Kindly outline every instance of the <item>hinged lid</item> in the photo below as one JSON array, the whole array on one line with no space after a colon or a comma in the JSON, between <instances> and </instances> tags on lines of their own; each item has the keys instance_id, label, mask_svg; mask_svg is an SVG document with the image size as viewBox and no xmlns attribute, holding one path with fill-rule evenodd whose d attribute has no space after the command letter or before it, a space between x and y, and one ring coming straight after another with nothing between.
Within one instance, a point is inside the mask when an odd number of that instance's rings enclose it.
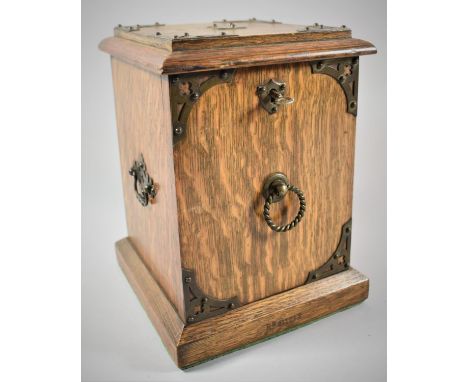
<instances>
[{"instance_id":1,"label":"hinged lid","mask_svg":"<svg viewBox=\"0 0 468 382\"><path fill-rule=\"evenodd\" d=\"M284 24L275 20L269 21L262 21L254 18L247 20L229 20L215 21L211 23L170 25L161 24L157 22L149 25L117 26L114 31L115 36L127 39L148 45L173 51L208 48L227 47L258 44L282 43L304 41L313 41L329 39L346 38L351 38L351 30L344 25L339 27L325 26L317 23L307 26Z\"/></svg>"},{"instance_id":2,"label":"hinged lid","mask_svg":"<svg viewBox=\"0 0 468 382\"><path fill-rule=\"evenodd\" d=\"M376 53L375 47L367 41L352 38L350 29L344 25L336 27L325 26L317 23L309 25L284 24L275 20L265 21L250 19L248 20L225 20L199 24L168 25L157 23L148 25L118 26L114 29L114 37L106 39L100 44L100 48L115 57L128 63L159 74L174 74L265 65L310 61L342 57L349 57Z\"/></svg>"}]
</instances>

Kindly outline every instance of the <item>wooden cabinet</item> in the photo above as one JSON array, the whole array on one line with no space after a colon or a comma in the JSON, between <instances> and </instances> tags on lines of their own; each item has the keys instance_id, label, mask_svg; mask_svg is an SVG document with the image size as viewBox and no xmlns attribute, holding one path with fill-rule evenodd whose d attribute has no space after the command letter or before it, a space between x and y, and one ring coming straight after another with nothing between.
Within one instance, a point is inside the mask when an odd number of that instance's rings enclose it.
<instances>
[{"instance_id":1,"label":"wooden cabinet","mask_svg":"<svg viewBox=\"0 0 468 382\"><path fill-rule=\"evenodd\" d=\"M303 26L252 20L243 21L223 21L205 24L171 25L118 26L113 37L104 40L99 47L111 55L122 173L129 236L116 244L119 262L174 359L180 367L185 367L281 332L364 300L368 293L368 279L350 266L354 148L358 102L359 56L377 52L372 44L352 37L347 27Z\"/></svg>"}]
</instances>

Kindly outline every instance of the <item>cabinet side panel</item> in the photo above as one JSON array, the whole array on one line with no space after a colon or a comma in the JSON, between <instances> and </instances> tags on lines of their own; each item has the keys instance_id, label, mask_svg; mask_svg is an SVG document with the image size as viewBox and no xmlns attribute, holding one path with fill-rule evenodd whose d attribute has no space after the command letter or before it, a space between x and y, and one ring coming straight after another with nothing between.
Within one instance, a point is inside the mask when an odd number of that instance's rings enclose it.
<instances>
[{"instance_id":1,"label":"cabinet side panel","mask_svg":"<svg viewBox=\"0 0 468 382\"><path fill-rule=\"evenodd\" d=\"M186 136L174 147L174 154L180 226L180 235L183 266L196 271L198 287L211 296L222 299L237 296L243 304L252 302L304 284L309 273L323 265L338 247L342 227L351 217L355 126L355 117L347 112L345 94L336 80L323 74L312 74L310 64L300 64L238 69L231 84L220 84L206 91L194 106L188 119ZM262 188L266 175L278 171L284 172L292 184L303 190L307 203L306 213L300 224L289 232L281 233L273 232L264 221ZM294 103L271 115L260 107L256 89L258 85L267 83L271 78L287 83L287 95L295 98ZM271 206L271 216L274 222L285 224L294 219L300 205L295 194L288 193L283 202Z\"/></svg>"},{"instance_id":2,"label":"cabinet side panel","mask_svg":"<svg viewBox=\"0 0 468 382\"><path fill-rule=\"evenodd\" d=\"M144 262L180 315L184 318L184 311L178 226L175 188L168 81L167 76L161 76L145 71L113 58L112 65L123 188L129 238ZM158 186L156 202L145 207L140 204L135 194L133 177L128 174L135 160L139 159L141 153L143 156L148 174Z\"/></svg>"}]
</instances>

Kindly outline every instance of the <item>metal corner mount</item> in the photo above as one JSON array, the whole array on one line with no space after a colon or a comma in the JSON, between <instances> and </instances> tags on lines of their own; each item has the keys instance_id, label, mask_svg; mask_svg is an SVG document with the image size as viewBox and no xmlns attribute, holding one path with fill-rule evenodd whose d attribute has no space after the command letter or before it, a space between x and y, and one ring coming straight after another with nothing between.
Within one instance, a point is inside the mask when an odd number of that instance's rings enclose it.
<instances>
[{"instance_id":1,"label":"metal corner mount","mask_svg":"<svg viewBox=\"0 0 468 382\"><path fill-rule=\"evenodd\" d=\"M316 61L310 63L312 69L312 73L329 75L338 81L346 96L347 104L347 112L357 116L358 86L359 64L359 57L353 57L351 58L345 58Z\"/></svg>"},{"instance_id":2,"label":"metal corner mount","mask_svg":"<svg viewBox=\"0 0 468 382\"><path fill-rule=\"evenodd\" d=\"M350 258L351 240L352 218L348 222L343 225L339 245L328 261L316 270L309 272L306 282L306 284L319 280L343 271L349 269Z\"/></svg>"},{"instance_id":3,"label":"metal corner mount","mask_svg":"<svg viewBox=\"0 0 468 382\"><path fill-rule=\"evenodd\" d=\"M175 144L184 136L186 132L188 116L193 106L204 92L213 86L224 83L231 83L235 70L231 69L224 70L176 75L169 75L170 87L170 96L173 136L173 143Z\"/></svg>"},{"instance_id":4,"label":"metal corner mount","mask_svg":"<svg viewBox=\"0 0 468 382\"><path fill-rule=\"evenodd\" d=\"M201 321L207 318L219 315L241 306L237 297L224 300L216 299L208 296L199 289L196 283L194 271L186 269L182 269L182 278L184 294L186 324L192 324Z\"/></svg>"}]
</instances>

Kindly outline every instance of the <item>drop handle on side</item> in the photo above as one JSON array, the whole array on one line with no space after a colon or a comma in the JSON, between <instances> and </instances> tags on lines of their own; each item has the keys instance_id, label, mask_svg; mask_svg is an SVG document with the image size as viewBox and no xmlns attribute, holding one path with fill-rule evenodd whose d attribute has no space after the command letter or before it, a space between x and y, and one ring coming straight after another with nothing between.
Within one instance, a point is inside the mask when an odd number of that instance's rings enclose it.
<instances>
[{"instance_id":1,"label":"drop handle on side","mask_svg":"<svg viewBox=\"0 0 468 382\"><path fill-rule=\"evenodd\" d=\"M158 189L158 185L154 183L147 171L145 162L142 154L141 153L139 159L134 161L133 165L129 171L129 174L133 177L134 183L134 189L137 199L143 207L148 206L149 203L153 203L155 199Z\"/></svg>"}]
</instances>

